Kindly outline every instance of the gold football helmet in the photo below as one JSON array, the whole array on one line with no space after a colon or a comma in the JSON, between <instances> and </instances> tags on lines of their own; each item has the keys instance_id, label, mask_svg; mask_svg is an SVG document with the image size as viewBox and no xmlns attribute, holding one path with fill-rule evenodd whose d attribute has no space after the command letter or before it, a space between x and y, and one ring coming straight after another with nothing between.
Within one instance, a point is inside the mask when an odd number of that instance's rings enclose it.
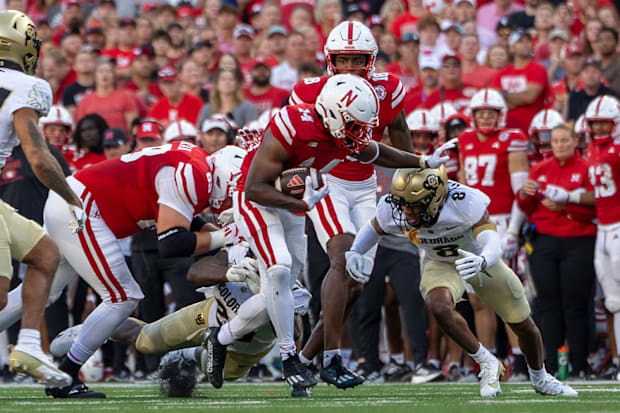
<instances>
[{"instance_id":1,"label":"gold football helmet","mask_svg":"<svg viewBox=\"0 0 620 413\"><path fill-rule=\"evenodd\" d=\"M36 69L39 57L41 42L38 37L34 23L27 15L19 11L13 10L0 11L0 67L4 67L21 70L26 74L33 75Z\"/></svg>"},{"instance_id":2,"label":"gold football helmet","mask_svg":"<svg viewBox=\"0 0 620 413\"><path fill-rule=\"evenodd\" d=\"M392 211L395 221L403 227L405 223L414 228L429 227L436 223L449 191L447 172L444 164L438 169L421 169L417 168L399 169L394 173L390 189L390 194L387 199L392 206ZM416 213L416 217L406 217L403 207L411 208Z\"/></svg>"}]
</instances>

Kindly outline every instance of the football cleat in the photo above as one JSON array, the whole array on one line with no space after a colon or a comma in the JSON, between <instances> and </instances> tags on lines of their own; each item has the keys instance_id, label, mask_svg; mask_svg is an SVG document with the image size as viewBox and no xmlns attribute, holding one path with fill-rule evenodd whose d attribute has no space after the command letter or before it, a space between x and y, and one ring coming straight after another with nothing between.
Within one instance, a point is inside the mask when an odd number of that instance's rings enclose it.
<instances>
[{"instance_id":1,"label":"football cleat","mask_svg":"<svg viewBox=\"0 0 620 413\"><path fill-rule=\"evenodd\" d=\"M363 362L357 367L356 374L365 378L365 384L383 384L385 381L383 376L381 373L381 364L374 365L367 362Z\"/></svg>"},{"instance_id":2,"label":"football cleat","mask_svg":"<svg viewBox=\"0 0 620 413\"><path fill-rule=\"evenodd\" d=\"M305 389L313 386L317 384L317 382L309 368L304 365L299 359L297 352L282 362L282 374L285 381L295 389Z\"/></svg>"},{"instance_id":3,"label":"football cleat","mask_svg":"<svg viewBox=\"0 0 620 413\"><path fill-rule=\"evenodd\" d=\"M34 379L39 383L49 387L62 387L69 386L73 380L70 375L58 369L46 355L41 352L27 352L15 349L9 354L9 369L14 372L26 374Z\"/></svg>"},{"instance_id":4,"label":"football cleat","mask_svg":"<svg viewBox=\"0 0 620 413\"><path fill-rule=\"evenodd\" d=\"M406 364L398 364L395 360L391 359L389 364L384 368L383 375L386 382L399 382L412 377L414 373L410 366Z\"/></svg>"},{"instance_id":5,"label":"football cleat","mask_svg":"<svg viewBox=\"0 0 620 413\"><path fill-rule=\"evenodd\" d=\"M460 368L458 364L454 363L449 366L447 377L448 381L454 382L458 382L463 376Z\"/></svg>"},{"instance_id":6,"label":"football cleat","mask_svg":"<svg viewBox=\"0 0 620 413\"><path fill-rule=\"evenodd\" d=\"M479 378L480 376L480 397L495 397L501 390L499 378L504 373L504 366L493 356L491 361L479 363L480 367Z\"/></svg>"},{"instance_id":7,"label":"football cleat","mask_svg":"<svg viewBox=\"0 0 620 413\"><path fill-rule=\"evenodd\" d=\"M191 397L197 381L197 363L193 360L188 360L183 357L180 351L172 351L163 356L158 367L158 377L160 381L160 390L162 394L168 397Z\"/></svg>"},{"instance_id":8,"label":"football cleat","mask_svg":"<svg viewBox=\"0 0 620 413\"><path fill-rule=\"evenodd\" d=\"M535 382L533 380L532 384L536 392L543 395L560 396L573 397L577 397L578 393L571 387L565 383L561 382L554 377L548 373L546 373L543 379Z\"/></svg>"},{"instance_id":9,"label":"football cleat","mask_svg":"<svg viewBox=\"0 0 620 413\"><path fill-rule=\"evenodd\" d=\"M310 388L296 388L295 386L291 385L290 390L291 388L291 397L302 398L311 397L311 393Z\"/></svg>"},{"instance_id":10,"label":"football cleat","mask_svg":"<svg viewBox=\"0 0 620 413\"><path fill-rule=\"evenodd\" d=\"M54 398L79 398L83 399L88 398L106 398L106 395L103 393L89 390L87 386L82 382L76 379L72 385L60 388L59 387L51 388L46 388L45 391L46 395L51 396Z\"/></svg>"},{"instance_id":11,"label":"football cleat","mask_svg":"<svg viewBox=\"0 0 620 413\"><path fill-rule=\"evenodd\" d=\"M333 385L340 389L345 389L354 387L361 384L365 381L364 377L358 375L347 368L343 365L341 355L335 355L328 366L321 369L320 378L325 382Z\"/></svg>"},{"instance_id":12,"label":"football cleat","mask_svg":"<svg viewBox=\"0 0 620 413\"><path fill-rule=\"evenodd\" d=\"M219 343L217 337L220 327L211 327L206 329L203 335L203 346L205 351L201 353L201 369L207 376L211 384L218 389L222 387L223 383L223 375L227 353L226 346Z\"/></svg>"},{"instance_id":13,"label":"football cleat","mask_svg":"<svg viewBox=\"0 0 620 413\"><path fill-rule=\"evenodd\" d=\"M420 384L430 382L436 380L442 376L442 371L431 364L427 363L418 366L415 371L411 379L411 384Z\"/></svg>"},{"instance_id":14,"label":"football cleat","mask_svg":"<svg viewBox=\"0 0 620 413\"><path fill-rule=\"evenodd\" d=\"M77 338L82 327L82 324L78 324L74 326L64 330L57 335L50 344L50 353L54 356L60 358L64 357L68 352L70 348L73 343Z\"/></svg>"}]
</instances>

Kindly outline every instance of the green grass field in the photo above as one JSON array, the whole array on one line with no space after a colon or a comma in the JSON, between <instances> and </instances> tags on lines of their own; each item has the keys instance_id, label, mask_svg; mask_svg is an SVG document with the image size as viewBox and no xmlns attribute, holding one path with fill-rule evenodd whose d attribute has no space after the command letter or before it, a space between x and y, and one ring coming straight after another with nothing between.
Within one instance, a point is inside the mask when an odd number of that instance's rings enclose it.
<instances>
[{"instance_id":1,"label":"green grass field","mask_svg":"<svg viewBox=\"0 0 620 413\"><path fill-rule=\"evenodd\" d=\"M354 389L343 391L322 384L315 387L311 399L293 399L288 396L288 387L283 384L227 384L218 391L206 384L198 387L193 398L181 399L162 398L156 385L93 385L93 389L107 393L108 399L87 401L71 400L55 400L44 397L42 388L37 386L0 386L0 413L60 412L126 412L137 413L150 411L167 412L194 412L215 409L219 411L276 412L310 411L315 412L379 412L383 413L404 412L419 412L434 413L471 411L477 413L496 412L500 413L595 412L620 412L620 386L616 384L583 382L573 385L580 393L579 397L570 399L538 396L528 384L502 384L503 393L493 399L481 399L478 395L479 386L475 384L377 385L364 385Z\"/></svg>"}]
</instances>

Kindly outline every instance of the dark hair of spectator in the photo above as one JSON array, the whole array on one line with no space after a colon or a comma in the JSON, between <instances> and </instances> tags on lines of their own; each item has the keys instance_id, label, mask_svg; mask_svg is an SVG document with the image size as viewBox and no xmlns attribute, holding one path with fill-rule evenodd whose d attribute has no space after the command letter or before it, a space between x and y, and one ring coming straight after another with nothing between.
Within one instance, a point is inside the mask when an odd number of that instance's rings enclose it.
<instances>
[{"instance_id":1,"label":"dark hair of spectator","mask_svg":"<svg viewBox=\"0 0 620 413\"><path fill-rule=\"evenodd\" d=\"M242 89L243 80L243 76L242 72L238 69L231 70L218 68L215 74L212 87L209 94L209 100L211 107L211 113L221 113L221 98L218 90L217 89L218 83L220 76L224 73L232 73L235 80L237 84L236 87L235 97L236 105L238 105L244 101L245 99Z\"/></svg>"},{"instance_id":2,"label":"dark hair of spectator","mask_svg":"<svg viewBox=\"0 0 620 413\"><path fill-rule=\"evenodd\" d=\"M441 31L439 24L434 16L430 15L423 17L419 20L417 24L418 32L422 31L429 28L434 27L439 31Z\"/></svg>"},{"instance_id":3,"label":"dark hair of spectator","mask_svg":"<svg viewBox=\"0 0 620 413\"><path fill-rule=\"evenodd\" d=\"M238 9L234 6L230 4L225 4L224 4L220 7L218 11L218 15L220 15L226 13L230 14L239 15L239 13Z\"/></svg>"},{"instance_id":4,"label":"dark hair of spectator","mask_svg":"<svg viewBox=\"0 0 620 413\"><path fill-rule=\"evenodd\" d=\"M160 29L155 32L152 37L151 42L156 41L154 40L162 38L165 39L168 43L172 43L172 40L169 34L165 31Z\"/></svg>"},{"instance_id":5,"label":"dark hair of spectator","mask_svg":"<svg viewBox=\"0 0 620 413\"><path fill-rule=\"evenodd\" d=\"M574 129L570 124L566 123L562 123L553 128L551 132L553 133L553 131L558 130L562 130L568 132L571 138L576 139L577 139L577 137L574 131Z\"/></svg>"},{"instance_id":6,"label":"dark hair of spectator","mask_svg":"<svg viewBox=\"0 0 620 413\"><path fill-rule=\"evenodd\" d=\"M616 43L618 43L619 39L619 36L618 31L612 28L603 26L601 30L600 30L598 34L598 38L600 38L601 34L606 32L611 33Z\"/></svg>"},{"instance_id":7,"label":"dark hair of spectator","mask_svg":"<svg viewBox=\"0 0 620 413\"><path fill-rule=\"evenodd\" d=\"M92 148L86 148L91 152L99 154L103 153L103 140L104 132L108 129L108 125L104 118L97 114L93 113L84 116L77 124L75 130L74 140L78 149L78 150L82 149L81 140L82 142L81 131L81 127L84 122L89 120L94 122L98 131L100 139L98 147Z\"/></svg>"},{"instance_id":8,"label":"dark hair of spectator","mask_svg":"<svg viewBox=\"0 0 620 413\"><path fill-rule=\"evenodd\" d=\"M298 69L299 74L300 73L307 73L312 75L312 77L317 77L321 76L322 72L321 68L319 66L316 62L312 61L307 61L302 63L301 63Z\"/></svg>"}]
</instances>

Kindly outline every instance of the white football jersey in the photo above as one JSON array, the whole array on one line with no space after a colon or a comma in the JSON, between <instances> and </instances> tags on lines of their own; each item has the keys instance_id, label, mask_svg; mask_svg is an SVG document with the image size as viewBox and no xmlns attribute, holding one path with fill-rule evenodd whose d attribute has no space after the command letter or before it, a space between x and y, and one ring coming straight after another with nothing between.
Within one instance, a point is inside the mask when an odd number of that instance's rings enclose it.
<instances>
[{"instance_id":1,"label":"white football jersey","mask_svg":"<svg viewBox=\"0 0 620 413\"><path fill-rule=\"evenodd\" d=\"M19 144L19 140L15 132L13 124L13 114L18 110L24 108L30 108L38 112L41 117L47 116L52 103L52 93L51 88L48 82L42 79L28 75L20 71L4 68L0 68L0 170L4 166L7 158L11 155L13 148Z\"/></svg>"},{"instance_id":2,"label":"white football jersey","mask_svg":"<svg viewBox=\"0 0 620 413\"><path fill-rule=\"evenodd\" d=\"M476 254L480 254L480 248L473 235L472 227L482 219L490 202L489 197L480 191L453 181L449 181L449 193L436 223L430 228L413 229L403 220L393 214L392 206L386 199L388 195L383 196L379 201L376 213L376 221L385 233L399 234L412 232L409 239L425 251L425 258L439 261L452 262L459 258L458 249L462 249Z\"/></svg>"}]
</instances>

